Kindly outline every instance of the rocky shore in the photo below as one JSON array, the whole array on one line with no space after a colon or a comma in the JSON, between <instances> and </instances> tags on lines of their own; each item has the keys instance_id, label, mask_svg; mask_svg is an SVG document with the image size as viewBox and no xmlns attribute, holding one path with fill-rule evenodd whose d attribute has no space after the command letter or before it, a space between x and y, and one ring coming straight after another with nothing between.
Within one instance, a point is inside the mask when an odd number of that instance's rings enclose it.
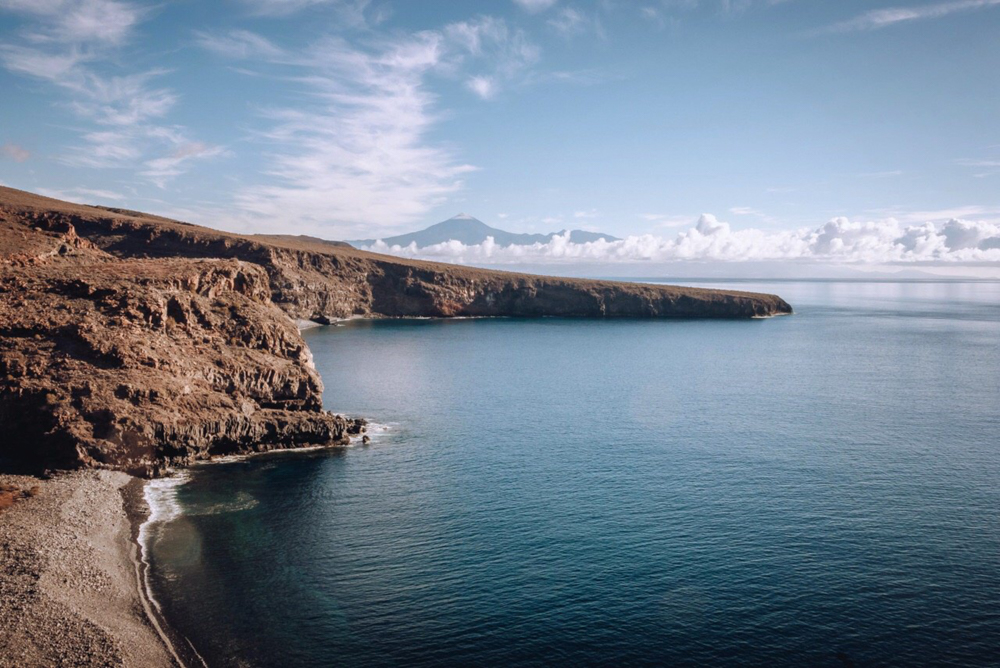
<instances>
[{"instance_id":1,"label":"rocky shore","mask_svg":"<svg viewBox=\"0 0 1000 668\"><path fill-rule=\"evenodd\" d=\"M130 666L154 668L182 665L151 614L139 581L137 544L132 540L135 526L124 508L129 486L136 479L122 472L90 470L64 474L47 481L27 476L0 475L0 487L34 491L30 496L24 495L0 513L0 668L21 668L37 666Z\"/></svg>"}]
</instances>

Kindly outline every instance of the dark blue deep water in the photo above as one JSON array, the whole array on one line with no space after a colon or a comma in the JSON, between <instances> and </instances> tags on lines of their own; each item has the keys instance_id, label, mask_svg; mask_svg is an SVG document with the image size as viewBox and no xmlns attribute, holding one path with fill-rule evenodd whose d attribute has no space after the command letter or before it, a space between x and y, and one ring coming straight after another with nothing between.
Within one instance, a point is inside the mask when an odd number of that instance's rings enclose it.
<instances>
[{"instance_id":1,"label":"dark blue deep water","mask_svg":"<svg viewBox=\"0 0 1000 668\"><path fill-rule=\"evenodd\" d=\"M389 426L369 447L271 456L194 468L183 485L150 489L160 522L149 531L153 588L169 619L213 666L663 665L795 665L802 666L999 665L1000 642L1000 283L921 283L773 282L738 287L779 293L796 307L796 316L760 321L668 321L500 320L357 322L306 333L325 382L327 407Z\"/></svg>"}]
</instances>

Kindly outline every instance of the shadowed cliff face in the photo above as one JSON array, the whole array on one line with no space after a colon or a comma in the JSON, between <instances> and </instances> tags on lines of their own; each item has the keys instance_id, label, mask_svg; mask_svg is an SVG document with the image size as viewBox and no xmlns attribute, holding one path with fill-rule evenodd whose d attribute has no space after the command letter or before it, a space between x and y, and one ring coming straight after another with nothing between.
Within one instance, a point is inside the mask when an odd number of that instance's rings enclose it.
<instances>
[{"instance_id":1,"label":"shadowed cliff face","mask_svg":"<svg viewBox=\"0 0 1000 668\"><path fill-rule=\"evenodd\" d=\"M0 422L5 429L0 458L36 468L107 467L154 475L164 464L185 463L216 454L249 452L301 445L343 444L364 425L324 412L321 407L322 385L292 318L326 321L345 317L468 316L689 317L748 318L792 312L784 301L773 295L544 277L395 259L320 240L288 237L243 237L138 213L75 205L0 187Z\"/></svg>"}]
</instances>

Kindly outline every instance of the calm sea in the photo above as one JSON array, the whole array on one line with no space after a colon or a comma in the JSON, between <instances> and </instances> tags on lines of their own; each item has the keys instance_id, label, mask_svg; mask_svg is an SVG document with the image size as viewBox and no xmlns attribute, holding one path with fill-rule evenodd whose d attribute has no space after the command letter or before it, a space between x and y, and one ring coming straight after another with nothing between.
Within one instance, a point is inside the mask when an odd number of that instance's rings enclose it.
<instances>
[{"instance_id":1,"label":"calm sea","mask_svg":"<svg viewBox=\"0 0 1000 668\"><path fill-rule=\"evenodd\" d=\"M147 531L154 591L169 618L213 666L675 665L795 665L802 666L999 665L1000 654L1000 283L771 282L733 286L778 293L796 308L795 316L759 321L593 321L564 319L355 322L305 333L325 382L327 407L379 423L372 445L195 467L177 483L159 482L149 489L158 519Z\"/></svg>"}]
</instances>

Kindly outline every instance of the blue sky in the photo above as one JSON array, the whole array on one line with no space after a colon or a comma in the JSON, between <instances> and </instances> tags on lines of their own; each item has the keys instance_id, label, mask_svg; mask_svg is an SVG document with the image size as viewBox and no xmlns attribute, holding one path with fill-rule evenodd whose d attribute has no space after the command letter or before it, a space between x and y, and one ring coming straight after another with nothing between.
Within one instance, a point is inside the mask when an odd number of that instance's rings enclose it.
<instances>
[{"instance_id":1,"label":"blue sky","mask_svg":"<svg viewBox=\"0 0 1000 668\"><path fill-rule=\"evenodd\" d=\"M0 183L75 200L147 210L235 231L310 234L331 238L379 237L416 229L463 211L508 230L537 232L584 226L636 240L630 248L571 249L570 257L653 259L777 260L819 256L863 263L918 262L997 265L1000 250L1000 0L877 1L763 0L669 0L584 2L565 0L426 1L258 0L148 2L117 0L0 0ZM435 257L466 259L470 251L436 253Z\"/></svg>"}]
</instances>

